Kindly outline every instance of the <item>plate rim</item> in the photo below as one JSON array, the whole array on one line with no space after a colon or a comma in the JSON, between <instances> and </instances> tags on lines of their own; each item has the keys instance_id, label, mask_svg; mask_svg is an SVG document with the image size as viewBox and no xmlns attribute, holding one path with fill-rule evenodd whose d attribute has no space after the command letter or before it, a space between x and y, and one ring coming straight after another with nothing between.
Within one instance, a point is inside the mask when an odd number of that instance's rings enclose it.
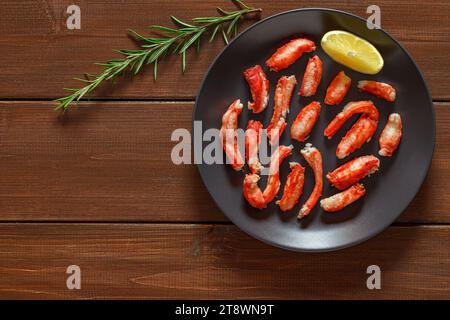
<instances>
[{"instance_id":1,"label":"plate rim","mask_svg":"<svg viewBox=\"0 0 450 320\"><path fill-rule=\"evenodd\" d=\"M225 217L229 219L237 228L252 237L266 244L279 248L295 252L316 253L337 251L356 246L370 239L375 237L387 229L402 215L420 191L430 170L436 145L436 117L435 110L431 94L422 72L415 61L406 49L392 36L382 28L376 29L383 33L393 41L404 53L409 59L417 70L421 80L424 85L429 104L431 108L433 124L432 128L432 149L427 164L427 169L423 172L420 183L414 193L412 198L389 223L374 230L364 237L355 241L352 241L344 245L338 245L325 248L315 249L308 249L285 245L281 245L269 239L264 239L258 235L252 232L251 228L244 227L236 223L233 218L227 215L222 207L210 193L202 171L203 163L197 164L196 165L203 184L208 191L209 195ZM203 77L198 90L192 114L192 129L193 131L195 119L198 109L198 98L203 90L207 78L212 69L223 54L229 47L243 35L255 27L272 19L285 15L298 12L315 11L336 13L346 15L364 22L368 20L357 15L341 10L329 8L312 7L310 8L298 8L280 12L269 16L256 22L244 30L231 40L216 56L209 66Z\"/></svg>"}]
</instances>

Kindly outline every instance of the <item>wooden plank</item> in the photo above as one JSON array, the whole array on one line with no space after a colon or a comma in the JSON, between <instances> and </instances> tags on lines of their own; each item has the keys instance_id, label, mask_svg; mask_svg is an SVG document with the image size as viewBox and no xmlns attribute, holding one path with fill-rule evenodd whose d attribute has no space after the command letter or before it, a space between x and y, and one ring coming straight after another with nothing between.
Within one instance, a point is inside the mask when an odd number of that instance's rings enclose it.
<instances>
[{"instance_id":1,"label":"wooden plank","mask_svg":"<svg viewBox=\"0 0 450 320\"><path fill-rule=\"evenodd\" d=\"M43 219L84 220L110 219L127 221L144 220L148 221L223 220L223 216L215 207L201 181L195 165L177 166L172 163L170 156L172 145L170 139L172 131L178 128L191 128L192 103L96 103L95 109L84 106L60 120L47 103L1 103L1 146L0 169L2 180L0 195L2 219L25 220Z\"/></svg>"},{"instance_id":2,"label":"wooden plank","mask_svg":"<svg viewBox=\"0 0 450 320\"><path fill-rule=\"evenodd\" d=\"M447 190L450 173L450 167L449 163L450 155L450 146L448 142L450 138L450 115L448 103L435 103L436 121L436 141L433 161L427 177L420 191L407 210L402 215L399 220L403 222L445 222L449 221L450 215L448 214L450 206L450 194L442 190Z\"/></svg>"},{"instance_id":3,"label":"wooden plank","mask_svg":"<svg viewBox=\"0 0 450 320\"><path fill-rule=\"evenodd\" d=\"M110 0L96 1L77 1L82 13L81 30L69 30L65 27L66 9L71 2L67 0L33 1L16 1L8 0L2 2L2 18L0 22L0 51L2 70L0 74L0 98L54 98L64 94L63 87L78 86L77 82L70 79L86 72L95 73L99 69L92 64L114 57L113 49L134 47L134 43L126 34L127 28L133 28L143 33L147 32L147 26L153 24L170 24L168 18L172 13L184 19L214 14L214 6L231 7L227 0L205 1L187 0L181 2L163 1L123 2ZM450 21L448 17L448 2L440 0L428 1L426 5L420 2L383 0L376 3L381 9L381 23L384 29L402 42L411 53L424 73L434 98L440 100L450 99L449 57L450 53ZM150 73L136 77L135 81L125 80L115 87L107 85L97 92L95 96L133 99L142 98L194 98L207 68L213 59L224 46L219 40L212 45L204 45L199 57L194 53L188 57L188 70L185 77L181 76L179 58L173 58L159 65L160 77L156 83ZM290 9L305 7L328 7L347 11L362 16L367 16L366 10L371 1L348 2L334 0L321 1L253 0L247 2L264 9L264 17ZM247 21L241 30L251 23Z\"/></svg>"},{"instance_id":4,"label":"wooden plank","mask_svg":"<svg viewBox=\"0 0 450 320\"><path fill-rule=\"evenodd\" d=\"M227 221L216 207L203 185L194 165L174 165L169 156L175 143L170 141L171 132L177 128L191 128L192 103L114 102L82 103L76 112L71 112L60 118L53 112L48 102L0 102L0 221L48 220L78 221ZM434 159L428 179L416 199L399 220L403 222L450 222L450 195L442 190L450 189L450 104L438 103L436 107L437 117L437 140Z\"/></svg>"},{"instance_id":5,"label":"wooden plank","mask_svg":"<svg viewBox=\"0 0 450 320\"><path fill-rule=\"evenodd\" d=\"M0 224L0 298L32 299L153 298L163 299L170 298L188 299L197 298L255 299L259 298L288 299L450 299L450 256L447 251L450 244L450 226L391 227L380 235L359 246L337 252L320 254L306 254L291 252L269 246L249 237L233 226L193 225L172 225L48 224ZM78 265L81 269L81 290L67 290L66 285L66 268L70 265ZM366 286L366 268L374 264L381 268L381 290L368 290Z\"/></svg>"}]
</instances>

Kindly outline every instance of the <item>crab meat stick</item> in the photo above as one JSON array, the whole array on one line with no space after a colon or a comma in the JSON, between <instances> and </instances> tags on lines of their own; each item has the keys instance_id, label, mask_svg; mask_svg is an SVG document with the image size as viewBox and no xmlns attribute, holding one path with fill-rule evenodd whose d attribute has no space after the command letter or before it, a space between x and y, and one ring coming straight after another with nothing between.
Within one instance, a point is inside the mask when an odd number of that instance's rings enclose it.
<instances>
[{"instance_id":1,"label":"crab meat stick","mask_svg":"<svg viewBox=\"0 0 450 320\"><path fill-rule=\"evenodd\" d=\"M306 202L302 206L299 212L298 217L300 219L308 215L317 203L322 194L323 186L323 170L322 157L320 151L309 143L301 150L301 153L309 165L312 169L314 174L315 184L312 192Z\"/></svg>"},{"instance_id":2,"label":"crab meat stick","mask_svg":"<svg viewBox=\"0 0 450 320\"><path fill-rule=\"evenodd\" d=\"M279 71L287 68L302 56L303 53L308 52L314 51L316 48L315 44L313 41L303 38L298 38L291 41L277 49L277 50L266 62L267 66L273 71Z\"/></svg>"},{"instance_id":3,"label":"crab meat stick","mask_svg":"<svg viewBox=\"0 0 450 320\"><path fill-rule=\"evenodd\" d=\"M365 195L366 191L363 185L357 183L352 186L348 189L327 198L320 200L320 204L324 211L330 212L334 212L342 210L342 209L361 198L361 197Z\"/></svg>"},{"instance_id":4,"label":"crab meat stick","mask_svg":"<svg viewBox=\"0 0 450 320\"><path fill-rule=\"evenodd\" d=\"M316 55L314 57L310 58L306 67L302 83L299 94L300 96L309 97L315 95L321 80L323 68L322 60Z\"/></svg>"},{"instance_id":5,"label":"crab meat stick","mask_svg":"<svg viewBox=\"0 0 450 320\"><path fill-rule=\"evenodd\" d=\"M341 140L338 145L336 151L336 155L338 159L342 159L346 157L356 150L362 147L365 143L370 141L378 126L378 121L373 119L366 115L361 115L357 122L352 126Z\"/></svg>"},{"instance_id":6,"label":"crab meat stick","mask_svg":"<svg viewBox=\"0 0 450 320\"><path fill-rule=\"evenodd\" d=\"M309 136L313 128L319 117L321 110L321 106L319 102L313 101L308 105L303 108L299 113L295 119L291 127L291 138L297 140L301 142L305 141Z\"/></svg>"},{"instance_id":7,"label":"crab meat stick","mask_svg":"<svg viewBox=\"0 0 450 320\"><path fill-rule=\"evenodd\" d=\"M280 210L284 212L292 209L297 203L303 191L304 181L304 174L305 168L298 163L294 162L289 162L291 171L288 176L286 182L283 193L282 198L275 203L280 206Z\"/></svg>"},{"instance_id":8,"label":"crab meat stick","mask_svg":"<svg viewBox=\"0 0 450 320\"><path fill-rule=\"evenodd\" d=\"M248 109L252 110L255 113L260 113L265 110L268 103L269 97L269 82L267 79L265 74L260 65L256 65L253 67L249 68L244 71L244 76L250 88L251 93L253 102L248 101Z\"/></svg>"},{"instance_id":9,"label":"crab meat stick","mask_svg":"<svg viewBox=\"0 0 450 320\"><path fill-rule=\"evenodd\" d=\"M232 168L237 171L241 170L244 164L243 158L239 149L238 145L237 136L238 118L241 113L243 109L243 106L239 99L237 99L232 103L224 114L222 118L222 124L220 132L221 140L224 149L227 156L231 163Z\"/></svg>"},{"instance_id":10,"label":"crab meat stick","mask_svg":"<svg viewBox=\"0 0 450 320\"><path fill-rule=\"evenodd\" d=\"M286 118L289 111L292 94L296 84L296 79L294 75L290 76L282 76L278 81L275 92L274 101L274 109L272 117L270 122L267 128L267 135L269 139L270 144L273 145L277 144L286 126Z\"/></svg>"},{"instance_id":11,"label":"crab meat stick","mask_svg":"<svg viewBox=\"0 0 450 320\"><path fill-rule=\"evenodd\" d=\"M390 85L386 83L374 81L367 80L363 80L358 82L358 87L361 91L369 93L375 96L385 100L389 102L391 102L395 101L396 95L396 90Z\"/></svg>"},{"instance_id":12,"label":"crab meat stick","mask_svg":"<svg viewBox=\"0 0 450 320\"><path fill-rule=\"evenodd\" d=\"M393 113L389 115L388 121L379 138L379 143L380 149L378 153L382 156L388 157L392 156L395 151L398 147L402 136L402 123L401 116L397 113Z\"/></svg>"},{"instance_id":13,"label":"crab meat stick","mask_svg":"<svg viewBox=\"0 0 450 320\"><path fill-rule=\"evenodd\" d=\"M344 98L349 90L351 85L351 78L346 75L344 71L340 71L327 88L326 95L324 102L328 105L336 105L342 102Z\"/></svg>"},{"instance_id":14,"label":"crab meat stick","mask_svg":"<svg viewBox=\"0 0 450 320\"><path fill-rule=\"evenodd\" d=\"M269 170L269 175L267 185L263 193L264 199L266 203L270 203L274 199L278 192L280 187L280 180L279 169L284 159L292 154L293 147L292 145L288 146L280 145L275 151L272 155Z\"/></svg>"},{"instance_id":15,"label":"crab meat stick","mask_svg":"<svg viewBox=\"0 0 450 320\"><path fill-rule=\"evenodd\" d=\"M253 120L249 120L245 134L246 159L247 162L252 173L256 173L258 174L261 170L262 166L259 160L258 152L261 139L261 133L263 126L261 122Z\"/></svg>"},{"instance_id":16,"label":"crab meat stick","mask_svg":"<svg viewBox=\"0 0 450 320\"><path fill-rule=\"evenodd\" d=\"M262 209L266 207L266 203L263 196L263 192L261 190L258 185L259 179L260 181L260 176L256 174L247 174L244 179L243 186L243 195L247 202L253 207L258 209Z\"/></svg>"},{"instance_id":17,"label":"crab meat stick","mask_svg":"<svg viewBox=\"0 0 450 320\"><path fill-rule=\"evenodd\" d=\"M327 178L331 185L335 187L339 190L344 190L350 186L356 183L365 177L375 172L379 169L380 164L380 160L376 157L372 155L366 155L354 159L342 165L333 171L327 174Z\"/></svg>"}]
</instances>

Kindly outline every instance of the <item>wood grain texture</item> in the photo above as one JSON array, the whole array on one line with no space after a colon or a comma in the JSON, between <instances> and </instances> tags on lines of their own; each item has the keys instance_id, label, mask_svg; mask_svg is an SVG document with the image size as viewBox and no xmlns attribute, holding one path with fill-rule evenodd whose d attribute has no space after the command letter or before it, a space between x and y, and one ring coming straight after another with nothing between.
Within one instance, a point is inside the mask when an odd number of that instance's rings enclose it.
<instances>
[{"instance_id":1,"label":"wood grain texture","mask_svg":"<svg viewBox=\"0 0 450 320\"><path fill-rule=\"evenodd\" d=\"M32 299L103 298L175 298L184 299L201 298L252 299L256 298L313 299L323 298L338 299L413 299L450 298L450 256L447 251L450 244L450 227L438 226L392 227L373 239L359 246L333 253L315 254L293 253L269 246L249 237L233 226L191 225L161 225L29 224L0 224L0 298ZM366 286L366 270L369 265L377 265L382 269L381 290L368 290ZM74 264L81 268L81 290L67 290L66 285L66 267Z\"/></svg>"},{"instance_id":2,"label":"wood grain texture","mask_svg":"<svg viewBox=\"0 0 450 320\"><path fill-rule=\"evenodd\" d=\"M32 221L176 221L180 222L209 221L227 221L214 203L203 185L194 165L174 165L170 159L171 149L177 143L170 140L172 131L177 128L191 128L192 103L170 102L165 103L147 102L106 102L84 103L75 111L58 118L48 102L0 102L0 204L0 221ZM437 120L437 138L434 158L429 175L421 191L399 221L421 223L425 222L450 223L450 194L446 192L450 187L450 103L437 103L435 107Z\"/></svg>"},{"instance_id":3,"label":"wood grain texture","mask_svg":"<svg viewBox=\"0 0 450 320\"><path fill-rule=\"evenodd\" d=\"M110 0L96 1L77 1L82 13L81 30L67 30L65 23L67 16L66 9L72 2L67 0L25 1L2 1L2 18L0 22L0 54L2 58L0 78L0 98L18 98L23 99L54 98L65 94L61 88L80 85L71 78L86 73L96 73L99 69L92 63L104 61L115 56L111 50L121 48L133 48L135 44L126 34L127 28L133 28L140 32L147 32L147 26L154 24L170 24L168 18L172 13L184 19L215 14L214 6L232 7L226 0L203 1L189 0L177 1L119 1ZM404 0L397 1L383 0L376 3L381 9L381 26L396 38L408 49L423 71L434 98L440 100L450 99L450 79L448 75L450 71L450 21L448 17L448 0L433 0L426 3ZM136 99L190 99L195 97L201 80L213 59L224 46L218 41L211 45L204 45L200 55L190 54L188 58L188 70L185 76L181 75L179 57L174 57L159 65L160 76L157 82L152 81L151 71L138 76L132 81L125 79L117 87L106 85L96 92L97 97ZM331 1L281 0L277 1L261 0L248 0L249 4L264 9L263 17L287 10L304 7L326 7L343 10L365 17L367 8L374 1ZM241 30L251 23L246 21Z\"/></svg>"}]
</instances>

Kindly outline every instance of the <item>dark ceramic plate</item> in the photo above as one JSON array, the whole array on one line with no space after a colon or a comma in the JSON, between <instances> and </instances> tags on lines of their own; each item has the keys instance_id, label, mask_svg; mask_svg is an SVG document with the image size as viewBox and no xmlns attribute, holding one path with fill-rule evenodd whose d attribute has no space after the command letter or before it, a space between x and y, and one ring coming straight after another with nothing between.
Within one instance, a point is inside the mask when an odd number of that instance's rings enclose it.
<instances>
[{"instance_id":1,"label":"dark ceramic plate","mask_svg":"<svg viewBox=\"0 0 450 320\"><path fill-rule=\"evenodd\" d=\"M240 128L245 128L249 119L261 120L266 128L272 115L273 105L273 92L277 79L282 75L296 75L298 82L291 103L288 125L279 144L294 144L294 154L285 161L281 168L282 185L278 197L280 197L289 168L288 161L297 161L306 167L305 186L300 202L291 212L281 213L274 201L264 210L260 211L248 206L242 195L242 183L245 172L234 172L229 165L198 165L201 177L217 205L231 221L244 231L256 238L272 245L295 251L331 251L355 245L376 235L395 221L413 199L424 181L432 159L435 137L434 111L429 92L418 67L403 47L383 30L368 30L365 20L347 13L326 9L300 9L286 12L272 16L257 23L241 34L228 45L216 59L208 71L199 91L192 120L202 121L203 129L220 128L222 115L233 100L240 98L246 108L239 118ZM404 128L403 137L400 147L392 158L381 158L380 171L371 177L362 180L368 192L363 198L340 212L330 214L325 212L317 205L308 217L298 223L296 216L301 204L307 199L314 185L314 181L311 170L299 153L304 144L291 141L289 131L290 125L301 108L313 100L323 102L326 89L331 80L342 69L353 79L352 86L344 101L338 106L327 106L323 104L320 118L308 140L322 152L325 173L354 157L367 154L378 155L378 138L391 112L401 113ZM373 99L380 112L380 123L372 140L345 160L337 160L335 150L340 138L355 120L356 116L330 140L324 138L323 133L325 127L348 101ZM323 52L320 46L321 37L327 32L336 29L349 31L369 41L378 48L386 63L379 74L372 76L353 71L335 62ZM264 62L287 39L303 35L316 42L316 52L305 54L287 69L280 72L269 72ZM247 110L246 105L250 97L249 89L242 75L244 69L259 63L266 72L270 82L270 103L265 112L256 116ZM307 60L315 53L323 60L323 77L315 97L302 99L297 95ZM389 103L364 93L360 93L356 87L357 80L370 79L391 83L397 90L397 100L393 103ZM325 179L323 196L327 197L337 192ZM260 181L264 189L265 178Z\"/></svg>"}]
</instances>

